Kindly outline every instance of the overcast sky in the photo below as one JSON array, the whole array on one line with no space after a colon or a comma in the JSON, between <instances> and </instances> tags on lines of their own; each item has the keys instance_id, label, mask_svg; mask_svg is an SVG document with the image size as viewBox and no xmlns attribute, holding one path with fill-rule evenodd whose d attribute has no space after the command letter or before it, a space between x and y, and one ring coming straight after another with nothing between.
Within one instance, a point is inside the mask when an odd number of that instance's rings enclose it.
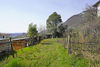
<instances>
[{"instance_id":1,"label":"overcast sky","mask_svg":"<svg viewBox=\"0 0 100 67\"><path fill-rule=\"evenodd\" d=\"M45 26L46 26L46 21L49 15L56 11L57 13L61 15L63 22L65 21L73 15L80 13L85 10L85 8L87 4L92 5L98 1L99 0L0 0L0 32L5 33L13 33L18 32L16 33L23 32L27 32L28 24L32 22L35 24L37 24L38 28L42 26L42 27Z\"/></svg>"}]
</instances>

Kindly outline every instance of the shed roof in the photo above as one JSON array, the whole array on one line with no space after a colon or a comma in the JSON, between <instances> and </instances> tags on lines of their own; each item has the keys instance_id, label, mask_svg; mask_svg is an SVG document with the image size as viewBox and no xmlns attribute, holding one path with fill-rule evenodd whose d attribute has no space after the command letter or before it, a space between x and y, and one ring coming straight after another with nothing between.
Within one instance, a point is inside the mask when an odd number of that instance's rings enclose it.
<instances>
[{"instance_id":1,"label":"shed roof","mask_svg":"<svg viewBox=\"0 0 100 67\"><path fill-rule=\"evenodd\" d=\"M11 39L12 41L21 40L25 40L30 38L28 37L22 37L24 38L19 38ZM5 38L4 39L0 39L0 41L1 41L10 40L6 38Z\"/></svg>"},{"instance_id":2,"label":"shed roof","mask_svg":"<svg viewBox=\"0 0 100 67\"><path fill-rule=\"evenodd\" d=\"M12 39L12 41L21 40L29 39L29 37L22 37L24 38L20 38Z\"/></svg>"},{"instance_id":3,"label":"shed roof","mask_svg":"<svg viewBox=\"0 0 100 67\"><path fill-rule=\"evenodd\" d=\"M100 0L94 4L93 7L98 7L99 3L100 5Z\"/></svg>"}]
</instances>

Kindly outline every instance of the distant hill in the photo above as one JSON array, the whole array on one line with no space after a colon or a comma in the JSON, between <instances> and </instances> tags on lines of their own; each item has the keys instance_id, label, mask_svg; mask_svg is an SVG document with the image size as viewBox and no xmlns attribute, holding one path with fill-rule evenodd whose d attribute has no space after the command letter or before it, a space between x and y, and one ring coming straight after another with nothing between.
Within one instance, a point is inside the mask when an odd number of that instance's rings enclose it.
<instances>
[{"instance_id":1,"label":"distant hill","mask_svg":"<svg viewBox=\"0 0 100 67\"><path fill-rule=\"evenodd\" d=\"M27 33L15 33L15 35L11 37L16 38L26 37L27 35Z\"/></svg>"},{"instance_id":2,"label":"distant hill","mask_svg":"<svg viewBox=\"0 0 100 67\"><path fill-rule=\"evenodd\" d=\"M0 39L12 37L14 38L25 37L26 37L27 33L0 33Z\"/></svg>"},{"instance_id":3,"label":"distant hill","mask_svg":"<svg viewBox=\"0 0 100 67\"><path fill-rule=\"evenodd\" d=\"M79 14L75 15L71 17L66 21L65 20L64 25L68 25L69 28L71 28L79 26L79 25L84 23L82 20L82 14Z\"/></svg>"},{"instance_id":4,"label":"distant hill","mask_svg":"<svg viewBox=\"0 0 100 67\"><path fill-rule=\"evenodd\" d=\"M24 34L26 33L9 33L11 37L14 37L19 36Z\"/></svg>"},{"instance_id":5,"label":"distant hill","mask_svg":"<svg viewBox=\"0 0 100 67\"><path fill-rule=\"evenodd\" d=\"M23 35L26 35L26 33L9 33L10 35L10 37L15 37Z\"/></svg>"},{"instance_id":6,"label":"distant hill","mask_svg":"<svg viewBox=\"0 0 100 67\"><path fill-rule=\"evenodd\" d=\"M4 33L0 33L0 39L9 37L11 35Z\"/></svg>"}]
</instances>

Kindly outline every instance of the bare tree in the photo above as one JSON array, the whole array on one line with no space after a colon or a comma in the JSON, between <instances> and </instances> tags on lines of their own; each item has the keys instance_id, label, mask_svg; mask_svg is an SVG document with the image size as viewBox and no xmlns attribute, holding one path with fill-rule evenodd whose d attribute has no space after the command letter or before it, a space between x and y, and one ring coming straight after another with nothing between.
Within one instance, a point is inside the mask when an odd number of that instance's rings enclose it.
<instances>
[{"instance_id":1,"label":"bare tree","mask_svg":"<svg viewBox=\"0 0 100 67\"><path fill-rule=\"evenodd\" d=\"M84 30L84 35L88 37L88 39L92 41L94 36L96 35L94 25L96 24L97 20L97 13L96 8L95 8L91 6L87 6L84 12L83 13L83 18L84 24L82 28L81 28L83 32Z\"/></svg>"},{"instance_id":2,"label":"bare tree","mask_svg":"<svg viewBox=\"0 0 100 67\"><path fill-rule=\"evenodd\" d=\"M46 34L46 30L44 26L41 25L38 29L39 33L39 37L40 35L42 39L45 38Z\"/></svg>"}]
</instances>

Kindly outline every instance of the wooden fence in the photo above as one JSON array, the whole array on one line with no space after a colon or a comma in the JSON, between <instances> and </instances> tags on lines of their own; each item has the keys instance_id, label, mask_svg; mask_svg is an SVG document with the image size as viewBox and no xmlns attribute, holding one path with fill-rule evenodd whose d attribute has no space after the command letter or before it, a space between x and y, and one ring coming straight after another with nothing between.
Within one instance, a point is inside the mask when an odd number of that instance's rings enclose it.
<instances>
[{"instance_id":1,"label":"wooden fence","mask_svg":"<svg viewBox=\"0 0 100 67\"><path fill-rule=\"evenodd\" d=\"M68 53L72 53L76 55L80 55L79 54L87 58L91 58L89 59L100 61L100 43L74 43L70 41L69 40L68 38L64 38L61 40L56 40L61 43L62 43L65 49L67 49Z\"/></svg>"},{"instance_id":2,"label":"wooden fence","mask_svg":"<svg viewBox=\"0 0 100 67\"><path fill-rule=\"evenodd\" d=\"M0 42L0 56L5 55L3 54L7 54L11 52L11 44L10 46L11 42L7 41L9 42Z\"/></svg>"},{"instance_id":3,"label":"wooden fence","mask_svg":"<svg viewBox=\"0 0 100 67\"><path fill-rule=\"evenodd\" d=\"M98 43L77 43L69 42L68 39L64 38L64 39L60 41L63 45L65 47L63 48L70 49L70 51L87 51L94 54L94 53L99 54L100 54L100 44ZM68 46L69 45L71 46Z\"/></svg>"},{"instance_id":4,"label":"wooden fence","mask_svg":"<svg viewBox=\"0 0 100 67\"><path fill-rule=\"evenodd\" d=\"M0 56L5 55L3 54L8 54L12 52L23 48L28 46L28 40L29 38L27 36L26 38L22 38L12 39L6 39L0 40Z\"/></svg>"}]
</instances>

